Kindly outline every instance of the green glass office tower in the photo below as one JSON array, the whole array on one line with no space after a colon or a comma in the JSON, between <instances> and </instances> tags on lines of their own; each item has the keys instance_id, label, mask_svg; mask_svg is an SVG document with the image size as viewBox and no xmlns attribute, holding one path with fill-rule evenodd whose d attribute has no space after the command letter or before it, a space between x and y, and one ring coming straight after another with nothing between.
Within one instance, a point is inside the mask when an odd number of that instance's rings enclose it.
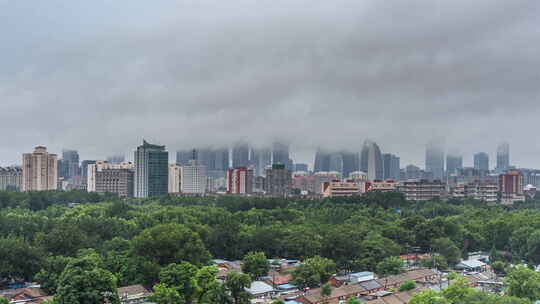
<instances>
[{"instance_id":1,"label":"green glass office tower","mask_svg":"<svg viewBox=\"0 0 540 304\"><path fill-rule=\"evenodd\" d=\"M168 191L168 153L165 149L165 146L153 145L143 140L143 145L139 146L135 152L134 156L135 172L135 197L141 198L167 195Z\"/></svg>"}]
</instances>

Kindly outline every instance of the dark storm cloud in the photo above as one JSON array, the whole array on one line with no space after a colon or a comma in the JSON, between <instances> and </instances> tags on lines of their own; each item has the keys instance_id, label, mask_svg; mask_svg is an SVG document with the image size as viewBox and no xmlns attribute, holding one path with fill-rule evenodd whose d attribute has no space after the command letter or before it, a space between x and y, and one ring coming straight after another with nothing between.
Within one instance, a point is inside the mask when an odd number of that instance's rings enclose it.
<instances>
[{"instance_id":1,"label":"dark storm cloud","mask_svg":"<svg viewBox=\"0 0 540 304\"><path fill-rule=\"evenodd\" d=\"M447 144L469 156L478 151L493 152L498 141L508 140L511 144L514 163L523 166L539 166L540 145L534 140L540 113L538 77L539 65L540 3L532 0L415 1L309 1L305 0L271 1L105 1L0 1L0 116L5 143L0 149L2 164L17 162L20 154L42 143L59 152L62 147L79 148L83 158L102 158L110 153L129 152L144 138L166 144L170 150L212 143L217 145L243 139L259 144L282 138L291 141L300 160L312 160L311 150L320 145L357 150L365 138L375 139L383 150L400 154L404 162L423 163L424 147L429 139L443 136Z\"/></svg>"}]
</instances>

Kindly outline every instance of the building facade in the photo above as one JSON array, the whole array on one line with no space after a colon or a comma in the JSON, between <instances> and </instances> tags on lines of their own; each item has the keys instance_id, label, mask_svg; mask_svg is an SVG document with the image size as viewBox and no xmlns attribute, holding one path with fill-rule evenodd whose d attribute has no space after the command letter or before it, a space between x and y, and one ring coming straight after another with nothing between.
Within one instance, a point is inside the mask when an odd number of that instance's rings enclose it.
<instances>
[{"instance_id":1,"label":"building facade","mask_svg":"<svg viewBox=\"0 0 540 304\"><path fill-rule=\"evenodd\" d=\"M103 161L96 161L95 165L90 163L87 167L87 192L108 193L114 193L122 197L134 197L134 165L128 162L120 163L110 163Z\"/></svg>"},{"instance_id":2,"label":"building facade","mask_svg":"<svg viewBox=\"0 0 540 304\"><path fill-rule=\"evenodd\" d=\"M524 191L523 193L524 186L523 181L523 176L519 170L509 170L504 173L499 175L499 188L501 199L501 203L506 204L511 204L517 201L525 201Z\"/></svg>"},{"instance_id":3,"label":"building facade","mask_svg":"<svg viewBox=\"0 0 540 304\"><path fill-rule=\"evenodd\" d=\"M181 166L181 193L185 194L189 194L200 195L205 194L207 190L207 185L208 179L205 171L205 167L199 164L198 162L194 160L189 165Z\"/></svg>"},{"instance_id":4,"label":"building facade","mask_svg":"<svg viewBox=\"0 0 540 304\"><path fill-rule=\"evenodd\" d=\"M326 172L330 171L330 153L327 151L320 148L318 148L315 155L314 166L314 172Z\"/></svg>"},{"instance_id":5,"label":"building facade","mask_svg":"<svg viewBox=\"0 0 540 304\"><path fill-rule=\"evenodd\" d=\"M168 189L168 193L180 193L181 191L181 166L180 166L176 164L170 164L169 166Z\"/></svg>"},{"instance_id":6,"label":"building facade","mask_svg":"<svg viewBox=\"0 0 540 304\"><path fill-rule=\"evenodd\" d=\"M58 163L57 154L48 154L46 147L40 146L35 148L34 153L27 153L23 155L23 174L22 191L37 191L56 190L58 186Z\"/></svg>"},{"instance_id":7,"label":"building facade","mask_svg":"<svg viewBox=\"0 0 540 304\"><path fill-rule=\"evenodd\" d=\"M384 170L383 169L383 162L381 152L378 145L374 142L370 140L366 140L363 146L360 157L360 170L368 174L368 180L378 180L383 179Z\"/></svg>"},{"instance_id":8,"label":"building facade","mask_svg":"<svg viewBox=\"0 0 540 304\"><path fill-rule=\"evenodd\" d=\"M61 177L63 177L67 180L80 176L80 164L79 155L78 151L74 150L63 150L62 155L62 163L64 167L63 171L65 175Z\"/></svg>"},{"instance_id":9,"label":"building facade","mask_svg":"<svg viewBox=\"0 0 540 304\"><path fill-rule=\"evenodd\" d=\"M0 190L19 191L21 190L23 178L22 168L18 167L6 167L4 168L0 167Z\"/></svg>"},{"instance_id":10,"label":"building facade","mask_svg":"<svg viewBox=\"0 0 540 304\"><path fill-rule=\"evenodd\" d=\"M499 187L497 182L475 180L477 181L465 182L460 182L450 187L449 196L455 198L470 198L482 201L488 203L496 203L498 200Z\"/></svg>"},{"instance_id":11,"label":"building facade","mask_svg":"<svg viewBox=\"0 0 540 304\"><path fill-rule=\"evenodd\" d=\"M365 184L361 182L349 181L332 181L328 182L324 182L322 185L322 197L345 197L350 196L359 195L365 192Z\"/></svg>"},{"instance_id":12,"label":"building facade","mask_svg":"<svg viewBox=\"0 0 540 304\"><path fill-rule=\"evenodd\" d=\"M438 180L443 180L444 176L445 168L444 163L444 146L441 142L433 141L428 144L426 150L425 167L425 171L433 173L433 179Z\"/></svg>"},{"instance_id":13,"label":"building facade","mask_svg":"<svg viewBox=\"0 0 540 304\"><path fill-rule=\"evenodd\" d=\"M272 163L272 153L271 149L267 148L257 148L252 150L251 166L254 168L254 175L257 176L265 176L265 172L266 168L270 167Z\"/></svg>"},{"instance_id":14,"label":"building facade","mask_svg":"<svg viewBox=\"0 0 540 304\"><path fill-rule=\"evenodd\" d=\"M292 172L286 168L286 166L282 164L273 164L272 167L266 170L265 187L267 195L280 196L286 196L291 194L292 190Z\"/></svg>"},{"instance_id":15,"label":"building facade","mask_svg":"<svg viewBox=\"0 0 540 304\"><path fill-rule=\"evenodd\" d=\"M497 148L497 156L496 171L501 172L510 168L510 147L508 143L501 143Z\"/></svg>"},{"instance_id":16,"label":"building facade","mask_svg":"<svg viewBox=\"0 0 540 304\"><path fill-rule=\"evenodd\" d=\"M342 152L342 157L343 165L342 176L345 178L350 177L351 172L356 172L360 170L360 163L359 154L354 152Z\"/></svg>"},{"instance_id":17,"label":"building facade","mask_svg":"<svg viewBox=\"0 0 540 304\"><path fill-rule=\"evenodd\" d=\"M398 191L404 194L405 198L412 201L424 201L445 197L446 193L446 187L445 183L439 180L430 181L428 180L418 180L414 181L402 181L398 187Z\"/></svg>"},{"instance_id":18,"label":"building facade","mask_svg":"<svg viewBox=\"0 0 540 304\"><path fill-rule=\"evenodd\" d=\"M232 167L235 167L248 166L249 164L250 149L248 144L244 142L238 142L233 146L232 151Z\"/></svg>"},{"instance_id":19,"label":"building facade","mask_svg":"<svg viewBox=\"0 0 540 304\"><path fill-rule=\"evenodd\" d=\"M458 170L463 168L463 157L460 155L452 154L448 154L446 160L446 170L447 176L452 175L450 174L455 174L459 171Z\"/></svg>"},{"instance_id":20,"label":"building facade","mask_svg":"<svg viewBox=\"0 0 540 304\"><path fill-rule=\"evenodd\" d=\"M238 167L227 170L227 194L253 194L253 183L254 177L253 170L247 167Z\"/></svg>"},{"instance_id":21,"label":"building facade","mask_svg":"<svg viewBox=\"0 0 540 304\"><path fill-rule=\"evenodd\" d=\"M489 156L487 153L483 152L479 152L479 153L474 154L473 158L474 164L474 168L477 169L488 171L489 171Z\"/></svg>"},{"instance_id":22,"label":"building facade","mask_svg":"<svg viewBox=\"0 0 540 304\"><path fill-rule=\"evenodd\" d=\"M165 148L165 146L156 145L143 141L142 145L138 147L134 154L135 166L135 197L142 198L167 195L168 191L168 153Z\"/></svg>"},{"instance_id":23,"label":"building facade","mask_svg":"<svg viewBox=\"0 0 540 304\"><path fill-rule=\"evenodd\" d=\"M386 180L392 180L396 181L400 180L400 158L395 155L387 153L382 155L383 161L383 179Z\"/></svg>"}]
</instances>

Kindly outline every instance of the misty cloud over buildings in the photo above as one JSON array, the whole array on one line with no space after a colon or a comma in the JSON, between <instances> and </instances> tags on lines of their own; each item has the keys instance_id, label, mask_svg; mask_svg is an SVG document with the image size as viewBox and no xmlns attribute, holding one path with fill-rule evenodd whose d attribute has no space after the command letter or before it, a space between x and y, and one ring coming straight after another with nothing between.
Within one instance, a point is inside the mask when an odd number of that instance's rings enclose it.
<instances>
[{"instance_id":1,"label":"misty cloud over buildings","mask_svg":"<svg viewBox=\"0 0 540 304\"><path fill-rule=\"evenodd\" d=\"M103 158L110 154L131 153L143 138L166 145L169 151L210 144L218 146L245 139L259 146L280 139L289 141L298 161L312 161L316 147L322 146L359 151L366 138L376 141L384 152L397 153L407 163L423 164L425 145L430 139L442 137L447 146L465 154L465 165L471 165L473 152L488 151L493 159L497 143L507 141L511 144L513 165L540 167L540 142L536 141L540 111L540 39L540 2L531 0L423 1L338 0L330 1L246 1L105 1L0 1L0 114L4 143L0 148L0 161L6 164L20 162L20 155L40 143L59 153L62 148L77 148L84 159Z\"/></svg>"}]
</instances>

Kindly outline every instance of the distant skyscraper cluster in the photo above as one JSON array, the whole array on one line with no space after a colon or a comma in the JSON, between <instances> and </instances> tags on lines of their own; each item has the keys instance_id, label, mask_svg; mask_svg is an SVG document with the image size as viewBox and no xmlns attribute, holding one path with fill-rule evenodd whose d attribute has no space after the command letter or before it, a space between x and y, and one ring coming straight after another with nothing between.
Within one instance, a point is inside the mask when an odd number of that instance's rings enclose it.
<instances>
[{"instance_id":1,"label":"distant skyscraper cluster","mask_svg":"<svg viewBox=\"0 0 540 304\"><path fill-rule=\"evenodd\" d=\"M508 142L497 146L495 170L490 170L489 154L485 152L474 153L472 167L464 167L463 157L458 151L446 148L441 140L430 141L426 146L425 169L411 164L402 167L400 156L390 153L383 153L377 143L371 140L365 140L360 151L349 151L321 147L316 150L312 170L306 163L294 163L288 143L277 141L267 146L252 147L248 142L239 141L228 147L187 147L176 152L176 163L169 164L169 153L164 146L144 142L134 150L134 162L126 162L123 155L112 155L103 160L80 160L77 150L64 149L60 159L42 146L36 147L33 152L23 154L22 166L0 167L0 190L33 191L78 189L98 193L115 193L120 196L142 198L169 195L204 195L211 194L284 196L295 195L323 197L330 196L346 196L369 191L401 191L408 199L423 200L435 197L448 196L459 198L474 198L489 202L511 203L524 198L524 194L530 195L536 187L540 187L540 170L530 169L516 169L510 165L510 148Z\"/></svg>"}]
</instances>

